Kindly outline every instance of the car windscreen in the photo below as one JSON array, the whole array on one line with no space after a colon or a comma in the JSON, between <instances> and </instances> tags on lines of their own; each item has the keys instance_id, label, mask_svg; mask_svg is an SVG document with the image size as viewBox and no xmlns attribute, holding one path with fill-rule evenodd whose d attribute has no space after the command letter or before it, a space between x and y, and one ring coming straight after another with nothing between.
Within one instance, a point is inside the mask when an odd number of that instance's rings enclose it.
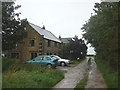
<instances>
[{"instance_id":1,"label":"car windscreen","mask_svg":"<svg viewBox=\"0 0 120 90\"><path fill-rule=\"evenodd\" d=\"M58 56L51 56L51 57L59 60L60 59L62 59Z\"/></svg>"}]
</instances>

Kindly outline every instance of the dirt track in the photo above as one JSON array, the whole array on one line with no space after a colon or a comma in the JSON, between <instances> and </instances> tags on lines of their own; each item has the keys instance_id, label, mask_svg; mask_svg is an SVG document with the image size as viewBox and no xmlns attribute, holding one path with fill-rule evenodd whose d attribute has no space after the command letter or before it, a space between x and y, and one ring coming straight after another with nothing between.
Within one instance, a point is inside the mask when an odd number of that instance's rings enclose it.
<instances>
[{"instance_id":1,"label":"dirt track","mask_svg":"<svg viewBox=\"0 0 120 90\"><path fill-rule=\"evenodd\" d=\"M89 75L87 84L85 88L107 88L107 87L101 73L100 72L97 67L95 62L93 58L92 57L92 62L90 66Z\"/></svg>"},{"instance_id":2,"label":"dirt track","mask_svg":"<svg viewBox=\"0 0 120 90\"><path fill-rule=\"evenodd\" d=\"M56 85L52 88L54 90L56 88L69 88L74 89L78 82L80 82L84 77L84 73L88 73L88 81L86 87L85 85L86 90L88 88L107 88L106 84L100 72L97 68L96 64L94 60L94 58L92 58L92 61L90 66L88 66L87 62L89 58L87 56L86 60L85 60L76 66L70 67L57 67L61 70L67 71L67 73L65 73L65 76L63 80L62 80Z\"/></svg>"},{"instance_id":3,"label":"dirt track","mask_svg":"<svg viewBox=\"0 0 120 90\"><path fill-rule=\"evenodd\" d=\"M87 62L87 60L84 60L83 62L76 66L68 69L68 71L65 75L65 78L61 81L55 86L52 88L74 88L79 81L85 77L83 75L87 68L86 64Z\"/></svg>"}]
</instances>

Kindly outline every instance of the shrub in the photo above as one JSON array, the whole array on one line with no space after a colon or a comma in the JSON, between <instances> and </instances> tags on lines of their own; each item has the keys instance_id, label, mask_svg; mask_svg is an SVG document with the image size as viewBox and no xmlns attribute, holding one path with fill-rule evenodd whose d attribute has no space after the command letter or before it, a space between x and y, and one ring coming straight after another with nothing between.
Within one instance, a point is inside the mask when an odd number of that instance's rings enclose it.
<instances>
[{"instance_id":1,"label":"shrub","mask_svg":"<svg viewBox=\"0 0 120 90\"><path fill-rule=\"evenodd\" d=\"M15 58L13 59L9 59L6 57L2 57L2 70L3 72L8 70L10 67L16 63L16 59Z\"/></svg>"},{"instance_id":2,"label":"shrub","mask_svg":"<svg viewBox=\"0 0 120 90\"><path fill-rule=\"evenodd\" d=\"M109 89L110 88L118 88L118 72L115 71L105 66L106 65L102 63L98 60L96 60L96 63L103 76L103 78L104 78L106 83Z\"/></svg>"},{"instance_id":3,"label":"shrub","mask_svg":"<svg viewBox=\"0 0 120 90\"><path fill-rule=\"evenodd\" d=\"M50 88L57 84L57 82L58 82L62 79L64 78L63 72L58 70L53 69L49 69L46 67L42 67L37 64L30 63L28 64L22 64L18 63L15 59L10 59L10 60L6 58L2 59L4 60L4 65L8 65L10 67L4 66L3 65L4 71L2 77L2 87L5 88ZM11 60L13 61L10 61Z\"/></svg>"}]
</instances>

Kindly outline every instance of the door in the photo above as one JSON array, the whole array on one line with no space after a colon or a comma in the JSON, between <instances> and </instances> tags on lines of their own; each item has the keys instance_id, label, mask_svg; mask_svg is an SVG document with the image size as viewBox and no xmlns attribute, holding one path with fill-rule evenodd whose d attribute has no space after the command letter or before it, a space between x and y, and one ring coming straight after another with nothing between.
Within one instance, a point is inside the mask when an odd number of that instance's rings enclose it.
<instances>
[{"instance_id":1,"label":"door","mask_svg":"<svg viewBox=\"0 0 120 90\"><path fill-rule=\"evenodd\" d=\"M42 61L42 65L48 65L46 64L50 63L51 58L49 57L44 57Z\"/></svg>"},{"instance_id":2,"label":"door","mask_svg":"<svg viewBox=\"0 0 120 90\"><path fill-rule=\"evenodd\" d=\"M36 52L32 52L31 55L31 59L35 58L36 56L37 58L37 53Z\"/></svg>"},{"instance_id":3,"label":"door","mask_svg":"<svg viewBox=\"0 0 120 90\"><path fill-rule=\"evenodd\" d=\"M35 58L34 61L40 65L41 65L42 61L43 61L43 57L41 56L39 56Z\"/></svg>"}]
</instances>

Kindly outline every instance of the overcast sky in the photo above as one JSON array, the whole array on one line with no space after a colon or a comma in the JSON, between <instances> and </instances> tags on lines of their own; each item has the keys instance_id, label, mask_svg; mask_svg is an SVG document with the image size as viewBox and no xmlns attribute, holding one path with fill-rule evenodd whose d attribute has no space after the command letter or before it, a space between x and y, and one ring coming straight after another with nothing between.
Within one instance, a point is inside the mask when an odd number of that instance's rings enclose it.
<instances>
[{"instance_id":1,"label":"overcast sky","mask_svg":"<svg viewBox=\"0 0 120 90\"><path fill-rule=\"evenodd\" d=\"M100 0L17 0L16 3L17 5L21 5L21 9L20 7L17 12L21 12L20 18L23 19L27 18L28 21L32 23L41 27L44 26L41 24L44 24L46 29L50 31L55 35L58 37L59 37L59 34L62 38L73 37L76 35L80 38L82 38L82 32L81 28L85 22L86 20L87 22L91 15L91 13L94 13L93 9L96 2L100 2ZM88 54L93 54L95 53L92 47L91 49L88 44L89 49L88 50Z\"/></svg>"}]
</instances>

